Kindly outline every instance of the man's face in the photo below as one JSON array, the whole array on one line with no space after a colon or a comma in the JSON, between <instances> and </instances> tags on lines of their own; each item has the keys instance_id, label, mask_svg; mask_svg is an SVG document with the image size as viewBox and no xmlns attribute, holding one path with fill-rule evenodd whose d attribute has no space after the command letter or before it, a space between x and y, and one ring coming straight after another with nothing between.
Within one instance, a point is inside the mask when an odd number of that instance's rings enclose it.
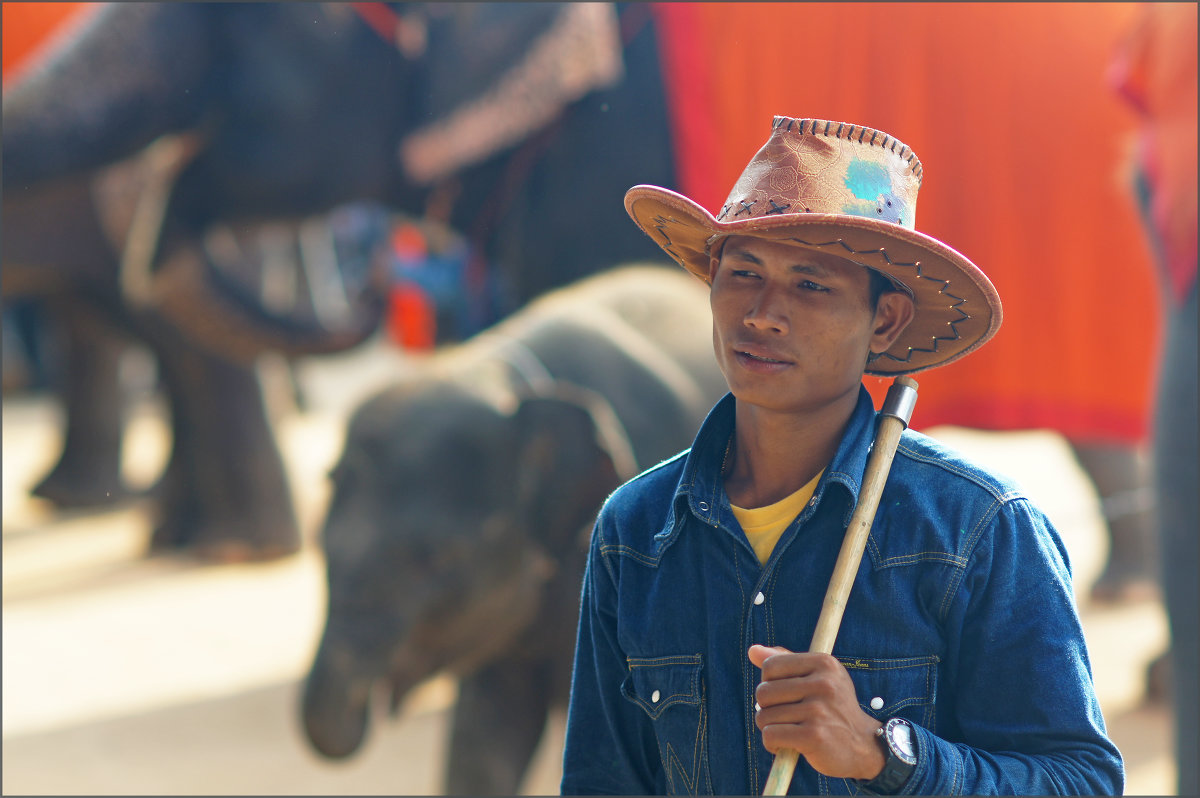
<instances>
[{"instance_id":1,"label":"man's face","mask_svg":"<svg viewBox=\"0 0 1200 798\"><path fill-rule=\"evenodd\" d=\"M725 243L718 262L714 262L710 300L713 314L715 355L730 388L740 402L783 412L814 412L841 401L855 401L869 352L885 350L911 318L911 307L894 319L896 303L910 302L906 296L886 293L875 310L870 307L869 274L865 267L836 256L815 252L788 243L735 235Z\"/></svg>"}]
</instances>

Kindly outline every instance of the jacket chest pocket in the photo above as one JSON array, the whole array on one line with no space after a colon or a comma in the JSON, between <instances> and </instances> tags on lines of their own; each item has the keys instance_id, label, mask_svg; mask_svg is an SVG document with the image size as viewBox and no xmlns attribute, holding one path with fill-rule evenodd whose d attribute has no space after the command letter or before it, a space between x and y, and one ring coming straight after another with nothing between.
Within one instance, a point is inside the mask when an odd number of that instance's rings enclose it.
<instances>
[{"instance_id":1,"label":"jacket chest pocket","mask_svg":"<svg viewBox=\"0 0 1200 798\"><path fill-rule=\"evenodd\" d=\"M839 656L839 660L847 669L855 686L858 699L863 710L874 717L883 720L899 715L932 731L936 731L934 705L935 700L938 656L886 659Z\"/></svg>"},{"instance_id":2,"label":"jacket chest pocket","mask_svg":"<svg viewBox=\"0 0 1200 798\"><path fill-rule=\"evenodd\" d=\"M644 711L652 724L670 794L687 794L712 793L708 764L707 739L707 718L701 654L645 658L628 658L629 673L621 687L624 696Z\"/></svg>"},{"instance_id":3,"label":"jacket chest pocket","mask_svg":"<svg viewBox=\"0 0 1200 798\"><path fill-rule=\"evenodd\" d=\"M863 711L882 721L897 716L901 716L931 731L935 731L935 703L938 656L887 659L838 656L839 660L847 669L854 684L858 700ZM817 774L822 795L862 795L862 790L849 780L832 778Z\"/></svg>"}]
</instances>

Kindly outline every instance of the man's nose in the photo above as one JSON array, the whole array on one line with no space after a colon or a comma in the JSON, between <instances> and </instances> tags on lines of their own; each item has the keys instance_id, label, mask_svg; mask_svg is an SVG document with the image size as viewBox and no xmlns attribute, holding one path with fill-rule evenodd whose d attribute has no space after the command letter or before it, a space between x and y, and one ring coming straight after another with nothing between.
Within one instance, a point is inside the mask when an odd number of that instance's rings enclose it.
<instances>
[{"instance_id":1,"label":"man's nose","mask_svg":"<svg viewBox=\"0 0 1200 798\"><path fill-rule=\"evenodd\" d=\"M749 327L766 332L786 333L789 328L788 317L780 291L771 287L764 287L757 295L753 304L748 310L744 318L744 324Z\"/></svg>"}]
</instances>

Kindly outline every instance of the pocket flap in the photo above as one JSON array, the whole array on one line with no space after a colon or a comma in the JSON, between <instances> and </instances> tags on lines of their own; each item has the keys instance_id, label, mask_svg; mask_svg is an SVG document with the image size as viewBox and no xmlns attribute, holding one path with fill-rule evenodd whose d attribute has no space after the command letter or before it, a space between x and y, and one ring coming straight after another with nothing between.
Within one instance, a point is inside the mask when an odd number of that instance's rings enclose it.
<instances>
[{"instance_id":1,"label":"pocket flap","mask_svg":"<svg viewBox=\"0 0 1200 798\"><path fill-rule=\"evenodd\" d=\"M629 674L620 688L625 697L642 707L652 718L657 718L666 708L675 704L699 704L701 700L701 680L702 661L700 654L646 658L628 658Z\"/></svg>"},{"instance_id":2,"label":"pocket flap","mask_svg":"<svg viewBox=\"0 0 1200 798\"><path fill-rule=\"evenodd\" d=\"M855 685L858 699L864 711L881 719L904 713L914 718L924 718L933 704L936 686L937 656L886 659L839 656L839 660L847 669Z\"/></svg>"}]
</instances>

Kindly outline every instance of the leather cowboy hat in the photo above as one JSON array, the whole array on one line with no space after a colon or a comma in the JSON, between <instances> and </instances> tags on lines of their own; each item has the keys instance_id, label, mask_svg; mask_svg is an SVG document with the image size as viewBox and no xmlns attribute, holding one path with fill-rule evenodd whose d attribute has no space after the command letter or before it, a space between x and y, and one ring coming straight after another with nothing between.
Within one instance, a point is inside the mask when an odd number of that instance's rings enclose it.
<instances>
[{"instance_id":1,"label":"leather cowboy hat","mask_svg":"<svg viewBox=\"0 0 1200 798\"><path fill-rule=\"evenodd\" d=\"M710 260L729 235L745 235L780 240L818 251L835 254L884 274L896 288L914 297L915 317L891 348L867 364L866 373L900 375L946 364L978 348L995 334L1003 319L999 294L983 272L962 254L914 228L916 202L923 167L911 149L887 134L861 126L822 120L775 117L771 136L747 166L716 217L689 198L658 186L636 185L625 194L625 207L635 223L684 268L708 283Z\"/></svg>"}]
</instances>

